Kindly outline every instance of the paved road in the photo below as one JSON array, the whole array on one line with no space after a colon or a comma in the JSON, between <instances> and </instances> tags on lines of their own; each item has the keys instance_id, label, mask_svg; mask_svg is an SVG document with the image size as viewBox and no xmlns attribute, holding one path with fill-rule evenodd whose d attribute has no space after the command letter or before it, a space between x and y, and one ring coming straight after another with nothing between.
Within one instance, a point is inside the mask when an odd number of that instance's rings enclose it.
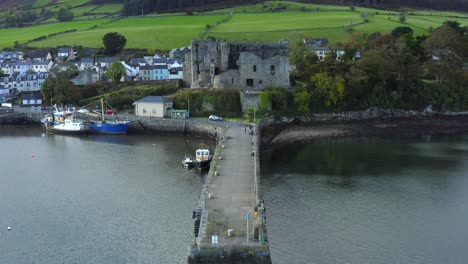
<instances>
[{"instance_id":1,"label":"paved road","mask_svg":"<svg viewBox=\"0 0 468 264\"><path fill-rule=\"evenodd\" d=\"M214 178L208 189L209 193L213 193L213 198L206 201L205 206L209 213L206 237L204 242L210 243L211 236L218 232L220 239L220 244L226 237L227 233L227 229L234 229L236 236L229 240L237 239L236 244L243 243L246 239L246 222L245 217L248 213L251 215L249 229L250 239L252 239L253 229L253 210L256 204L256 199L254 191L254 159L252 152L255 146L252 144L253 136L244 133L245 126L237 124L230 123L225 135L224 147L222 150L222 160L211 162L215 167L219 175Z\"/></svg>"}]
</instances>

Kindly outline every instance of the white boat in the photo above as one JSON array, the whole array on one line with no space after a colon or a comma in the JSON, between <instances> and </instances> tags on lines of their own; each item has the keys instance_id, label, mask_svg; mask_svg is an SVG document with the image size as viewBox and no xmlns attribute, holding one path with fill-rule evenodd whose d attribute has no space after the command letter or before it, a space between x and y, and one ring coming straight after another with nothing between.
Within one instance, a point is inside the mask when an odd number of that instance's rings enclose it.
<instances>
[{"instance_id":1,"label":"white boat","mask_svg":"<svg viewBox=\"0 0 468 264\"><path fill-rule=\"evenodd\" d=\"M208 169L210 166L210 164L212 157L210 154L210 150L208 149L198 149L197 148L194 162L194 166L200 169Z\"/></svg>"},{"instance_id":2,"label":"white boat","mask_svg":"<svg viewBox=\"0 0 468 264\"><path fill-rule=\"evenodd\" d=\"M89 126L82 120L75 119L75 112L60 111L55 104L54 106L54 112L47 115L41 121L48 132L61 133L76 134L80 134L85 132L89 130Z\"/></svg>"},{"instance_id":3,"label":"white boat","mask_svg":"<svg viewBox=\"0 0 468 264\"><path fill-rule=\"evenodd\" d=\"M193 158L189 155L186 155L182 161L182 166L186 168L190 168L194 166L194 162Z\"/></svg>"},{"instance_id":4,"label":"white boat","mask_svg":"<svg viewBox=\"0 0 468 264\"><path fill-rule=\"evenodd\" d=\"M48 132L60 133L79 134L85 133L89 128L87 124L86 126L84 122L85 121L68 118L67 118L62 122L47 123L46 122L45 127Z\"/></svg>"}]
</instances>

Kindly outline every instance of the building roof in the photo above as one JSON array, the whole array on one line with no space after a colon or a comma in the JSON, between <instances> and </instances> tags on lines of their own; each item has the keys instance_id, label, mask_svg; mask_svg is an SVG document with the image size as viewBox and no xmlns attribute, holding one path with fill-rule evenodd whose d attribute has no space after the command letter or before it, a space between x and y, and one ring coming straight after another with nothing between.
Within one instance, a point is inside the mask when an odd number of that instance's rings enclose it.
<instances>
[{"instance_id":1,"label":"building roof","mask_svg":"<svg viewBox=\"0 0 468 264\"><path fill-rule=\"evenodd\" d=\"M71 51L71 47L59 47L58 50L57 54L58 53L70 53Z\"/></svg>"},{"instance_id":2,"label":"building roof","mask_svg":"<svg viewBox=\"0 0 468 264\"><path fill-rule=\"evenodd\" d=\"M99 57L101 58L96 58L96 63L111 63L119 61L120 60L116 57Z\"/></svg>"},{"instance_id":3,"label":"building roof","mask_svg":"<svg viewBox=\"0 0 468 264\"><path fill-rule=\"evenodd\" d=\"M94 58L90 57L85 57L81 59L81 63L92 63L90 64L94 63Z\"/></svg>"},{"instance_id":4,"label":"building roof","mask_svg":"<svg viewBox=\"0 0 468 264\"><path fill-rule=\"evenodd\" d=\"M146 103L164 103L173 102L173 101L167 98L160 96L147 96L135 102Z\"/></svg>"},{"instance_id":5,"label":"building roof","mask_svg":"<svg viewBox=\"0 0 468 264\"><path fill-rule=\"evenodd\" d=\"M22 96L22 100L32 100L43 99L42 95L38 93L34 93L36 94L23 94Z\"/></svg>"},{"instance_id":6,"label":"building roof","mask_svg":"<svg viewBox=\"0 0 468 264\"><path fill-rule=\"evenodd\" d=\"M30 64L33 65L49 65L50 61L34 61Z\"/></svg>"},{"instance_id":7,"label":"building roof","mask_svg":"<svg viewBox=\"0 0 468 264\"><path fill-rule=\"evenodd\" d=\"M35 52L30 52L27 54L29 58L39 58L44 59L48 56L49 52L45 51L33 51Z\"/></svg>"},{"instance_id":8,"label":"building roof","mask_svg":"<svg viewBox=\"0 0 468 264\"><path fill-rule=\"evenodd\" d=\"M130 60L130 64L134 65L139 64L145 64L148 62L143 58L133 58Z\"/></svg>"},{"instance_id":9,"label":"building roof","mask_svg":"<svg viewBox=\"0 0 468 264\"><path fill-rule=\"evenodd\" d=\"M304 38L304 43L308 45L314 46L316 47L325 46L329 43L328 38L306 38L305 40Z\"/></svg>"},{"instance_id":10,"label":"building roof","mask_svg":"<svg viewBox=\"0 0 468 264\"><path fill-rule=\"evenodd\" d=\"M153 61L153 63L166 63L168 60L165 58L154 58Z\"/></svg>"},{"instance_id":11,"label":"building roof","mask_svg":"<svg viewBox=\"0 0 468 264\"><path fill-rule=\"evenodd\" d=\"M181 67L174 67L170 69L171 74L173 71L174 73L177 72L183 71L183 68Z\"/></svg>"},{"instance_id":12,"label":"building roof","mask_svg":"<svg viewBox=\"0 0 468 264\"><path fill-rule=\"evenodd\" d=\"M168 69L167 65L145 65L147 66L142 66L138 68L141 70L147 70L162 69L166 69L166 70Z\"/></svg>"}]
</instances>

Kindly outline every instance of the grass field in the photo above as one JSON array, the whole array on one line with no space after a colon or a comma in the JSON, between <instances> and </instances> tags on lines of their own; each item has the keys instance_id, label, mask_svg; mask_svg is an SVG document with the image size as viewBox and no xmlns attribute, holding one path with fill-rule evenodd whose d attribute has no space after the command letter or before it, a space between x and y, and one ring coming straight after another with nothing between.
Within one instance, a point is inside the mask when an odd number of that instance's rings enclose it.
<instances>
[{"instance_id":1,"label":"grass field","mask_svg":"<svg viewBox=\"0 0 468 264\"><path fill-rule=\"evenodd\" d=\"M82 45L88 47L102 47L102 36L109 32L119 32L127 38L127 48L145 48L151 51L155 49L168 50L172 48L189 45L191 40L200 38L206 25L212 25L226 17L229 13L234 12L232 19L226 23L215 26L205 35L228 40L275 41L282 39L292 39L302 36L322 38L328 38L332 42L343 42L349 39L351 35L345 28L350 24L355 24L354 31L367 33L380 32L389 32L399 26L410 26L417 35L429 34L429 27L436 28L448 20L457 20L463 25L468 25L468 14L464 13L417 10L407 10L405 23L398 22L400 12L357 7L354 12L348 7L305 4L281 1L271 1L260 4L217 10L190 16L183 14L152 16L137 18L126 18L110 21L106 19L66 23L59 23L28 28L0 29L0 47L11 47L15 40L22 42L45 35L70 29L76 29L80 31L56 36L39 41L30 43L31 47L54 47L62 45ZM102 6L86 5L73 9L79 19L98 19L107 17L106 13L117 13L122 5L108 5ZM69 3L87 3L89 0L61 0L59 6ZM369 23L362 23L361 13L373 14L369 19ZM84 15L87 11L90 15Z\"/></svg>"},{"instance_id":2,"label":"grass field","mask_svg":"<svg viewBox=\"0 0 468 264\"><path fill-rule=\"evenodd\" d=\"M6 29L0 30L0 47L12 47L15 41L19 41L21 44L31 39L50 34L60 32L67 30L76 29L80 31L85 30L97 25L107 22L107 20L93 20L91 21L86 21L63 23L59 23L36 26L35 27L19 28ZM55 47L58 45L50 46L51 47Z\"/></svg>"},{"instance_id":3,"label":"grass field","mask_svg":"<svg viewBox=\"0 0 468 264\"><path fill-rule=\"evenodd\" d=\"M61 45L81 45L89 47L102 47L102 37L109 32L118 32L126 37L127 41L126 48L146 48L150 50L160 49L167 50L177 47L190 45L191 40L199 38L206 24L212 24L220 20L226 16L169 16L167 17L157 17L133 18L116 20L110 23L104 24L92 30L75 32L54 37L38 42L30 43L34 46L39 47L53 47Z\"/></svg>"}]
</instances>

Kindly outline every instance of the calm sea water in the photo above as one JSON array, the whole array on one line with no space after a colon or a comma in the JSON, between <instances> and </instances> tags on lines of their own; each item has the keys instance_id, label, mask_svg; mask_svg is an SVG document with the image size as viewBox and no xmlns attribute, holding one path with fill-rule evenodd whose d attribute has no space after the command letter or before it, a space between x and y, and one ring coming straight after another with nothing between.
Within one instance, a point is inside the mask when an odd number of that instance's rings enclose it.
<instances>
[{"instance_id":1,"label":"calm sea water","mask_svg":"<svg viewBox=\"0 0 468 264\"><path fill-rule=\"evenodd\" d=\"M182 168L180 162L186 150L191 154L199 145L199 141L191 140L186 144L184 138L147 136L86 136L80 137L44 134L41 129L0 127L0 264L40 263L113 263L186 263L188 248L193 238L193 221L191 217L200 193L204 176L195 171ZM12 227L11 231L6 230L8 226Z\"/></svg>"},{"instance_id":2,"label":"calm sea water","mask_svg":"<svg viewBox=\"0 0 468 264\"><path fill-rule=\"evenodd\" d=\"M262 163L263 181L268 218L267 225L273 263L424 263L468 263L468 136L451 137L393 138L353 138L322 140L308 144L290 145L263 153Z\"/></svg>"}]
</instances>

